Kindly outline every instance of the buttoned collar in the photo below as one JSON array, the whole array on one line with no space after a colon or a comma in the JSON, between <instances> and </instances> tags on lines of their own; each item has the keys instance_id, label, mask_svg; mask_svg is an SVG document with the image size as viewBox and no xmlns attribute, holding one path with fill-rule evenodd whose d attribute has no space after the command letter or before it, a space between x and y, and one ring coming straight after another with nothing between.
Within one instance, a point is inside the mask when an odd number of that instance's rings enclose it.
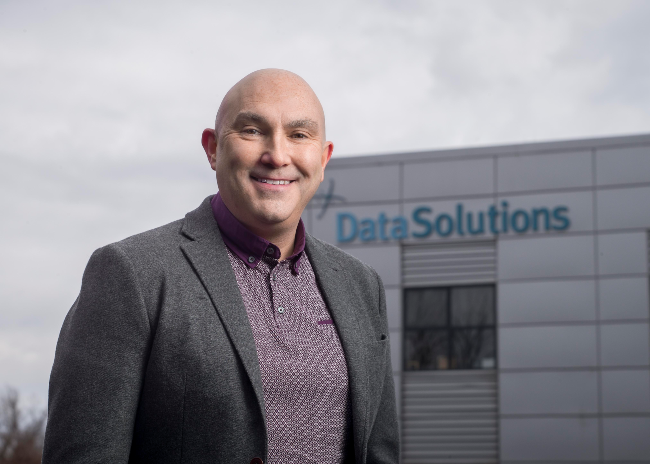
<instances>
[{"instance_id":1,"label":"buttoned collar","mask_svg":"<svg viewBox=\"0 0 650 464\"><path fill-rule=\"evenodd\" d=\"M218 192L211 200L211 205L214 217L221 232L223 240L230 250L244 262L249 268L255 268L264 256L278 260L281 255L279 248L275 245L250 231L232 214L223 201ZM301 218L296 229L295 243L292 255L288 258L292 272L298 274L301 259L305 246L305 227Z\"/></svg>"}]
</instances>

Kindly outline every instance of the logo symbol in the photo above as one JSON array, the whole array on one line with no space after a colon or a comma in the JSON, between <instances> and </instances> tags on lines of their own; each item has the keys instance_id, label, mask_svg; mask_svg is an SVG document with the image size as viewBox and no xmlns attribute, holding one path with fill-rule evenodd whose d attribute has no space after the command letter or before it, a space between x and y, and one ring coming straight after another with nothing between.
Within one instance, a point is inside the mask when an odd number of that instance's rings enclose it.
<instances>
[{"instance_id":1,"label":"logo symbol","mask_svg":"<svg viewBox=\"0 0 650 464\"><path fill-rule=\"evenodd\" d=\"M338 195L334 195L334 191L335 183L333 179L330 179L328 189L326 193L314 195L313 199L322 200L321 209L317 216L317 219L321 219L324 215L332 202L336 202L343 203L347 200L343 197Z\"/></svg>"}]
</instances>

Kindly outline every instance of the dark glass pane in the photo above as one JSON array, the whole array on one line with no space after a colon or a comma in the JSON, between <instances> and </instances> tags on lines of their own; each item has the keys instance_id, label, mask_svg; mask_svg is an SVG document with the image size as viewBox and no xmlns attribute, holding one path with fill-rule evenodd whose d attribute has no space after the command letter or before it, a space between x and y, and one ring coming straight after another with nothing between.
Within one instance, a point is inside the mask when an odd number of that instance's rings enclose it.
<instances>
[{"instance_id":1,"label":"dark glass pane","mask_svg":"<svg viewBox=\"0 0 650 464\"><path fill-rule=\"evenodd\" d=\"M495 325L495 308L494 285L484 286L456 287L451 289L451 308L452 326L457 327Z\"/></svg>"},{"instance_id":2,"label":"dark glass pane","mask_svg":"<svg viewBox=\"0 0 650 464\"><path fill-rule=\"evenodd\" d=\"M448 289L429 288L431 289L410 289L406 290L405 328L413 328L439 326L443 327L447 325Z\"/></svg>"},{"instance_id":3,"label":"dark glass pane","mask_svg":"<svg viewBox=\"0 0 650 464\"><path fill-rule=\"evenodd\" d=\"M404 334L404 370L428 370L449 369L448 354L448 332L443 330L407 330Z\"/></svg>"},{"instance_id":4,"label":"dark glass pane","mask_svg":"<svg viewBox=\"0 0 650 464\"><path fill-rule=\"evenodd\" d=\"M452 355L450 364L452 369L492 369L496 368L496 349L494 333L494 329L457 329L452 331Z\"/></svg>"}]
</instances>

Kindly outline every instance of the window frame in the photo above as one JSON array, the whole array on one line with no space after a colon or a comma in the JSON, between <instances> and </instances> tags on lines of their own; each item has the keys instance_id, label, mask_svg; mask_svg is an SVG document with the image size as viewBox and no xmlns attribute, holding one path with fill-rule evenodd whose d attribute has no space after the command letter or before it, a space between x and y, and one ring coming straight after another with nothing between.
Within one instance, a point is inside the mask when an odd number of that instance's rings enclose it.
<instances>
[{"instance_id":1,"label":"window frame","mask_svg":"<svg viewBox=\"0 0 650 464\"><path fill-rule=\"evenodd\" d=\"M484 283L477 283L454 285L435 285L412 287L407 287L402 289L402 302L403 306L402 317L402 370L410 372L460 371L461 370L474 370L481 371L498 369L497 300L497 285L493 282L488 282ZM485 325L472 325L456 327L453 325L452 304L452 289L465 288L474 288L476 287L492 287L493 291L493 323ZM494 341L494 365L489 368L457 368L451 367L452 363L452 356L454 352L454 332L460 330L473 330L492 330ZM444 331L447 338L447 369L409 369L407 359L406 346L407 340L405 335L407 331L427 331ZM427 290L429 289L440 290L444 289L447 294L445 311L447 323L444 327L435 325L412 328L407 327L407 293L410 291Z\"/></svg>"}]
</instances>

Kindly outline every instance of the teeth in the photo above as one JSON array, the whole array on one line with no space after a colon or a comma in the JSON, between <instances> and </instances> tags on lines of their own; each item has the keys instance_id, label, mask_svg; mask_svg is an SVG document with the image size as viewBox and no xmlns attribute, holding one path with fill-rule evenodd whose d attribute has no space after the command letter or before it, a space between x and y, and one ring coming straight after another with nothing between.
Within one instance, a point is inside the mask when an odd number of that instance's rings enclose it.
<instances>
[{"instance_id":1,"label":"teeth","mask_svg":"<svg viewBox=\"0 0 650 464\"><path fill-rule=\"evenodd\" d=\"M291 181L281 180L274 180L259 178L257 180L263 183L266 183L274 185L286 185L290 184Z\"/></svg>"}]
</instances>

